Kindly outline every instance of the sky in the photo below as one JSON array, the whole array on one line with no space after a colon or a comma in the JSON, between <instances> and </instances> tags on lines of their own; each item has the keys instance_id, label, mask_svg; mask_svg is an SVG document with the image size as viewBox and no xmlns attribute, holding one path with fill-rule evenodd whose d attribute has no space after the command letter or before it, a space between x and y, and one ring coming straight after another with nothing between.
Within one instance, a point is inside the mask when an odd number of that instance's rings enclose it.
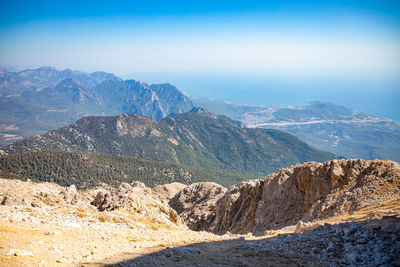
<instances>
[{"instance_id":1,"label":"sky","mask_svg":"<svg viewBox=\"0 0 400 267\"><path fill-rule=\"evenodd\" d=\"M341 104L400 121L400 111L397 104L400 100L400 1L337 0L333 1L234 1L75 1L0 1L0 65L20 69L53 66L59 69L67 68L89 72L99 70L111 72L125 78L133 78L149 82L170 82L189 95L196 97L208 97L247 104L304 104L309 101L320 100Z\"/></svg>"}]
</instances>

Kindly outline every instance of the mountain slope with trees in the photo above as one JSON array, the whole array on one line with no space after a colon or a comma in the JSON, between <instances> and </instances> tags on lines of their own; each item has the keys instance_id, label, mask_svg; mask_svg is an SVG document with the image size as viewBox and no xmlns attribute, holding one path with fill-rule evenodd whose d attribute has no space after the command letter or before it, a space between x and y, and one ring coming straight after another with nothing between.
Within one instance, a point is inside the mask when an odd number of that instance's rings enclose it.
<instances>
[{"instance_id":1,"label":"mountain slope with trees","mask_svg":"<svg viewBox=\"0 0 400 267\"><path fill-rule=\"evenodd\" d=\"M214 181L225 186L229 186L243 180L257 178L259 177L234 174L226 172L216 172L197 170L192 169L175 164L162 163L130 157L117 157L103 154L86 152L44 151L38 152L31 152L0 157L0 177L11 179L25 180L29 179L36 182L54 182L63 186L69 186L74 184L79 188L91 188L104 183L114 186L118 186L122 182L130 183L134 181L140 181L151 187L162 184L176 182L187 184L204 181Z\"/></svg>"},{"instance_id":2,"label":"mountain slope with trees","mask_svg":"<svg viewBox=\"0 0 400 267\"><path fill-rule=\"evenodd\" d=\"M0 153L4 155L36 151L54 150L63 151L84 151L95 152L117 156L129 156L162 162L177 164L197 169L243 173L249 173L255 175L264 175L280 168L308 161L325 161L335 158L334 154L317 150L311 147L297 138L289 134L275 130L242 128L240 124L225 117L219 117L201 108L194 108L189 112L167 117L159 122L145 116L134 114L125 114L118 116L94 117L86 117L69 126L48 132L42 135L31 137L1 148Z\"/></svg>"}]
</instances>

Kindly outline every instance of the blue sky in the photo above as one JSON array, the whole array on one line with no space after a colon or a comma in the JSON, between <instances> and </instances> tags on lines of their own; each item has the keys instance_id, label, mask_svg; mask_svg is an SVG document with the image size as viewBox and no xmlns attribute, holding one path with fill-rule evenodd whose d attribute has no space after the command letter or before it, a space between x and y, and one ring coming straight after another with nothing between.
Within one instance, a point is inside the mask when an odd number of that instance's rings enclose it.
<instances>
[{"instance_id":1,"label":"blue sky","mask_svg":"<svg viewBox=\"0 0 400 267\"><path fill-rule=\"evenodd\" d=\"M170 81L189 94L196 96L209 96L231 100L242 99L240 92L255 96L245 101L252 102L260 101L260 94L268 95L272 89L283 91L296 87L296 80L306 96L301 102L317 97L337 102L337 98L322 97L317 91L326 91L326 96L333 92L347 91L352 87L355 95L372 102L379 92L385 91L386 99L382 97L382 110L387 109L386 105L399 95L400 59L400 1L321 1L111 1L0 1L0 65L15 67L21 69L49 65L62 69L68 68L86 71L103 70L115 73L124 77L140 78L150 82ZM384 116L400 118L399 109L392 105L388 112L380 113ZM223 77L230 83L216 82L215 77ZM331 82L340 80L340 88L333 87ZM252 88L242 88L247 84L253 84ZM363 108L354 103L353 107ZM379 112L379 104L374 112ZM241 78L236 84L233 80Z\"/></svg>"}]
</instances>

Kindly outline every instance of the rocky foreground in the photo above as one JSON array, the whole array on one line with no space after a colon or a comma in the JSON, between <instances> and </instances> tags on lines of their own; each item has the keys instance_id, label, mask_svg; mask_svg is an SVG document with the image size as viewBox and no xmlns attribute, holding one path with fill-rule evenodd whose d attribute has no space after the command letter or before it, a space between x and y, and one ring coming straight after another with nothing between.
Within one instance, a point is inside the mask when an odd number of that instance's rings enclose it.
<instances>
[{"instance_id":1,"label":"rocky foreground","mask_svg":"<svg viewBox=\"0 0 400 267\"><path fill-rule=\"evenodd\" d=\"M244 182L227 189L214 183L198 183L187 186L177 183L150 188L141 183L121 184L117 189L106 185L80 192L73 186L66 188L50 183L37 183L0 179L0 266L101 266L105 265L128 266L237 266L300 265L323 265L400 266L400 164L389 161L336 160L322 164L308 163L280 170L262 180Z\"/></svg>"},{"instance_id":2,"label":"rocky foreground","mask_svg":"<svg viewBox=\"0 0 400 267\"><path fill-rule=\"evenodd\" d=\"M242 182L227 189L212 183L196 183L189 186L174 196L169 203L180 215L191 229L210 231L219 234L223 234L227 232L243 234L250 232L254 234L263 234L265 230L277 229L303 222L308 222L328 218L346 213L351 213L361 208L386 199L400 195L400 164L392 161L378 160L371 161L357 160L334 160L323 163L310 162L303 164L294 165L271 174L262 180L255 180Z\"/></svg>"}]
</instances>

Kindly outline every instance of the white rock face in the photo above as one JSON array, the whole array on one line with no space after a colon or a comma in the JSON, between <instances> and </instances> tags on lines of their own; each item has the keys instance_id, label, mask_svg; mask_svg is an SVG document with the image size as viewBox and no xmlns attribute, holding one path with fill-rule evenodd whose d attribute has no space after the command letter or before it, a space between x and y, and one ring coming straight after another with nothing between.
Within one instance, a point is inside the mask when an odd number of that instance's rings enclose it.
<instances>
[{"instance_id":1,"label":"white rock face","mask_svg":"<svg viewBox=\"0 0 400 267\"><path fill-rule=\"evenodd\" d=\"M309 222L314 220L327 218L349 212L353 212L359 209L385 199L400 195L400 164L392 161L378 160L371 161L357 160L335 160L323 163L311 162L286 168L269 175L263 180L246 181L230 187L225 193L223 189L217 194L208 194L210 188L193 185L181 191L170 201L170 205L174 208L192 229L212 231L219 234L228 232L235 233L261 233L271 229L278 229L286 226Z\"/></svg>"}]
</instances>

